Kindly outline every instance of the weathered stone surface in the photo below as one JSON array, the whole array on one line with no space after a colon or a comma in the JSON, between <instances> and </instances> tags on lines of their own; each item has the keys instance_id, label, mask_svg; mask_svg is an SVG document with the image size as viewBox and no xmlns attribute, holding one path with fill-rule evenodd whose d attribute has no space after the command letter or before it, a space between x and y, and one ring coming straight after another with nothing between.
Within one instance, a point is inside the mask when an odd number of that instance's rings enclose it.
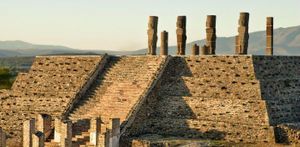
<instances>
[{"instance_id":1,"label":"weathered stone surface","mask_svg":"<svg viewBox=\"0 0 300 147\"><path fill-rule=\"evenodd\" d=\"M28 120L23 123L23 147L32 147L33 143L32 137L36 130L35 129L35 119L30 119L32 120Z\"/></svg>"},{"instance_id":2,"label":"weathered stone surface","mask_svg":"<svg viewBox=\"0 0 300 147\"><path fill-rule=\"evenodd\" d=\"M43 137L45 137L44 140L51 134L51 130L52 130L51 126L52 120L51 116L43 114L38 114L36 117L36 131L38 131L42 133L43 133ZM38 135L37 137L41 136L38 134L37 134Z\"/></svg>"},{"instance_id":3,"label":"weathered stone surface","mask_svg":"<svg viewBox=\"0 0 300 147\"><path fill-rule=\"evenodd\" d=\"M164 31L162 32L161 33L161 42L160 51L160 55L168 55L168 32Z\"/></svg>"},{"instance_id":4,"label":"weathered stone surface","mask_svg":"<svg viewBox=\"0 0 300 147\"><path fill-rule=\"evenodd\" d=\"M185 55L186 43L187 36L186 35L186 16L178 16L177 19L177 28L176 32L177 36L177 55Z\"/></svg>"},{"instance_id":5,"label":"weathered stone surface","mask_svg":"<svg viewBox=\"0 0 300 147\"><path fill-rule=\"evenodd\" d=\"M101 119L99 118L94 118L90 120L90 131L89 129L90 135L90 142L91 144L96 146L99 147L100 147L101 143ZM104 144L102 141L102 145Z\"/></svg>"},{"instance_id":6,"label":"weathered stone surface","mask_svg":"<svg viewBox=\"0 0 300 147\"><path fill-rule=\"evenodd\" d=\"M43 133L39 131L35 132L37 133L32 134L32 147L44 147L44 143L45 137Z\"/></svg>"},{"instance_id":7,"label":"weathered stone surface","mask_svg":"<svg viewBox=\"0 0 300 147\"><path fill-rule=\"evenodd\" d=\"M156 55L157 39L158 39L157 34L158 18L157 16L149 16L148 28L147 32L148 36L148 54L151 55Z\"/></svg>"},{"instance_id":8,"label":"weathered stone surface","mask_svg":"<svg viewBox=\"0 0 300 147\"><path fill-rule=\"evenodd\" d=\"M273 55L273 17L267 17L266 24L266 55Z\"/></svg>"},{"instance_id":9,"label":"weathered stone surface","mask_svg":"<svg viewBox=\"0 0 300 147\"><path fill-rule=\"evenodd\" d=\"M206 25L206 46L209 50L209 54L215 54L216 46L216 37L217 39L216 34L216 16L214 15L209 15L207 16Z\"/></svg>"},{"instance_id":10,"label":"weathered stone surface","mask_svg":"<svg viewBox=\"0 0 300 147\"><path fill-rule=\"evenodd\" d=\"M193 56L198 55L199 55L199 46L196 44L194 44L191 49L192 51L191 50L192 55L195 55Z\"/></svg>"},{"instance_id":11,"label":"weathered stone surface","mask_svg":"<svg viewBox=\"0 0 300 147\"><path fill-rule=\"evenodd\" d=\"M249 36L248 32L249 28L248 29L249 19L249 13L245 12L241 12L240 15L239 22L238 33L238 37L236 39L236 54L247 54L248 50L248 44Z\"/></svg>"},{"instance_id":12,"label":"weathered stone surface","mask_svg":"<svg viewBox=\"0 0 300 147\"><path fill-rule=\"evenodd\" d=\"M203 56L177 57L137 56L111 57L103 72L99 72L92 86L75 106L69 118L74 122L72 135L75 145L86 145L93 142L94 130L101 130L100 137L103 146L105 138L105 132L109 132L108 140L115 134L123 133L120 141L138 138L142 135L151 134L167 137L182 137L186 139L218 139L232 142L255 143L259 142L268 143L274 143L274 136L278 138L278 134L273 132L273 128L285 124L296 124L300 122L300 102L299 98L300 92L300 76L299 71L300 57L292 56ZM44 112L54 114L61 119L62 113L49 110L62 106L64 102L56 101L57 97L65 99L64 95L69 92L43 92L47 89L43 89L38 92L17 90L13 91L0 91L0 126L7 130L8 137L18 136L22 131L22 121L35 117L35 112ZM62 126L55 121L54 125L55 129L54 140L60 142L66 131L62 131ZM98 122L88 121L82 124L80 119L100 117L104 117L99 129ZM121 130L115 131L110 118L121 117L118 125ZM297 129L290 130L290 125L288 131L289 140L297 140ZM37 103L46 103L53 107L48 109L42 107L48 107ZM76 92L70 90L71 96L76 96ZM35 75L33 72L21 76ZM43 106L33 108L31 106ZM50 84L55 85L56 81ZM60 136L56 137L59 131Z\"/></svg>"},{"instance_id":13,"label":"weathered stone surface","mask_svg":"<svg viewBox=\"0 0 300 147\"><path fill-rule=\"evenodd\" d=\"M0 107L0 118L0 125L8 134L8 140L15 139L8 142L14 142L17 144L22 144L22 123L26 120L36 117L36 114L47 114L60 117L68 108L72 107L73 101L80 97L87 87L90 80L93 81L93 77L101 68L101 64L105 61L103 56L40 56L35 58L35 60L29 72L25 74L19 74L19 75L13 85L12 89L1 96Z\"/></svg>"},{"instance_id":14,"label":"weathered stone surface","mask_svg":"<svg viewBox=\"0 0 300 147\"><path fill-rule=\"evenodd\" d=\"M0 126L0 147L6 147L6 134L2 129Z\"/></svg>"},{"instance_id":15,"label":"weathered stone surface","mask_svg":"<svg viewBox=\"0 0 300 147\"><path fill-rule=\"evenodd\" d=\"M297 97L300 93L295 93L298 87L295 85L300 85L296 66L298 63L298 57L276 57L254 56L200 56L199 58L195 57L180 58L180 57L173 58L170 62L162 78L160 83L150 96L147 103L143 105L143 109L137 114L134 124L127 135L137 138L142 134L157 134L166 137L181 137L199 139L219 139L234 142L255 143L259 142L271 144L275 142L275 134L273 131L273 126L280 123L295 122L299 122L300 103Z\"/></svg>"},{"instance_id":16,"label":"weathered stone surface","mask_svg":"<svg viewBox=\"0 0 300 147\"><path fill-rule=\"evenodd\" d=\"M201 55L209 55L210 54L210 50L208 46L205 45L201 47Z\"/></svg>"},{"instance_id":17,"label":"weathered stone surface","mask_svg":"<svg viewBox=\"0 0 300 147\"><path fill-rule=\"evenodd\" d=\"M60 130L60 145L63 147L72 147L72 122L70 121L65 121L61 123Z\"/></svg>"},{"instance_id":18,"label":"weathered stone surface","mask_svg":"<svg viewBox=\"0 0 300 147\"><path fill-rule=\"evenodd\" d=\"M277 126L275 130L277 135L276 138L279 143L294 144L300 144L300 123L290 123L286 124L281 124Z\"/></svg>"}]
</instances>

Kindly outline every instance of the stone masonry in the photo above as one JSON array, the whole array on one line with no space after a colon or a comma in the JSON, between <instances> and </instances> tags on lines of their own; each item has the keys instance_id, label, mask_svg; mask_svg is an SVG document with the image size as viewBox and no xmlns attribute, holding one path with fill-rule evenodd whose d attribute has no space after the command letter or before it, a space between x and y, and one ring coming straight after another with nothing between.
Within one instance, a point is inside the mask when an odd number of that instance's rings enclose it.
<instances>
[{"instance_id":1,"label":"stone masonry","mask_svg":"<svg viewBox=\"0 0 300 147\"><path fill-rule=\"evenodd\" d=\"M91 80L95 72L101 68L101 64L104 60L103 56L41 56L36 58L29 72L19 74L10 91L0 94L1 101L0 102L0 125L7 133L8 139L8 143L12 142L16 144L16 142L21 142L22 134L22 125L25 120L36 117L36 114L47 114L56 117L63 117L63 114L71 107L73 102L79 97L88 86L88 81ZM14 140L10 139L14 138Z\"/></svg>"},{"instance_id":2,"label":"stone masonry","mask_svg":"<svg viewBox=\"0 0 300 147\"><path fill-rule=\"evenodd\" d=\"M161 81L148 97L147 101L137 115L134 124L123 138L126 142L129 137L138 138L144 135L148 135L154 134L173 138L175 137L195 139L207 139L226 140L230 142L257 143L266 143L270 144L275 143L275 139L276 135L274 129L277 125L285 123L299 123L300 105L294 86L300 84L296 73L300 71L294 66L298 65L298 57L276 57L254 56L206 56L192 57L174 57L170 62L161 79ZM283 88L280 83L287 83L292 86ZM275 83L274 87L269 83ZM297 135L289 135L292 137Z\"/></svg>"},{"instance_id":3,"label":"stone masonry","mask_svg":"<svg viewBox=\"0 0 300 147\"><path fill-rule=\"evenodd\" d=\"M300 61L299 57L269 56L213 56L162 57L154 56L132 56L116 57L112 56L108 58L102 70L99 65L96 78L86 92L78 101L73 103L74 106L68 114L67 119L73 122L72 128L66 129L63 134L73 134L65 137L73 140L72 144L82 145L95 144L95 139L91 138L96 130L100 130L100 134L95 134L98 141L104 143L106 133L112 132L112 118L120 118L121 146L130 143L131 138L135 138L150 134L155 134L164 137L182 137L190 139L214 139L240 143L275 143L275 139L293 142L297 142L297 127L300 120L299 116L300 112L299 90L300 80L298 67ZM20 137L18 129L24 121L35 116L35 111L45 113L55 117L62 118L67 107L59 107L51 104L43 108L25 109L12 109L12 103L16 102L16 98L22 100L23 98L15 97L10 91L1 91L1 117L1 126L7 134L9 140ZM37 59L27 76L34 74L33 70L38 70L49 74L51 70L46 64L38 66L41 59ZM47 58L58 64L62 57L43 57L47 62ZM92 67L103 63L102 58L94 58L98 61L90 60L95 63ZM101 122L84 121L84 119L92 119L101 117ZM89 58L74 56L72 61L84 60ZM68 70L64 65L55 71ZM55 96L45 97L45 101L52 100ZM49 83L59 86L62 81L55 83ZM22 74L17 80L24 79ZM35 101L27 103L33 106ZM85 71L77 70L84 75ZM24 91L30 87L24 86ZM68 86L62 86L62 91ZM99 124L98 129L93 124ZM62 129L58 125L55 129ZM18 87L19 81L14 87ZM155 86L150 89L149 85ZM69 63L66 58L64 62ZM130 117L132 122L128 123ZM58 103L53 100L53 104ZM281 134L277 132L287 132ZM39 89L40 93L44 91ZM48 146L49 142L44 144ZM289 134L286 138L285 134Z\"/></svg>"},{"instance_id":4,"label":"stone masonry","mask_svg":"<svg viewBox=\"0 0 300 147\"><path fill-rule=\"evenodd\" d=\"M177 141L182 140L190 141L209 140L228 142L238 146L247 144L261 146L272 146L276 143L294 144L299 146L300 134L300 56L273 56L273 18L267 17L266 46L266 56L247 55L249 34L248 35L249 13L240 13L238 36L236 36L236 55L215 55L216 45L216 16L212 15L207 16L206 43L201 49L201 55L199 55L199 46L194 43L191 56L185 56L186 42L186 16L177 16L177 25L177 56L168 56L168 35L166 31L161 32L161 45L160 56L156 56L157 32L158 17L150 15L148 26L148 56L110 56L106 55L88 56L37 56L28 73L20 73L10 90L0 90L0 146L17 147L23 146L34 147L65 147L78 146L103 147L172 146L168 141L172 139ZM155 139L166 141L158 143Z\"/></svg>"}]
</instances>

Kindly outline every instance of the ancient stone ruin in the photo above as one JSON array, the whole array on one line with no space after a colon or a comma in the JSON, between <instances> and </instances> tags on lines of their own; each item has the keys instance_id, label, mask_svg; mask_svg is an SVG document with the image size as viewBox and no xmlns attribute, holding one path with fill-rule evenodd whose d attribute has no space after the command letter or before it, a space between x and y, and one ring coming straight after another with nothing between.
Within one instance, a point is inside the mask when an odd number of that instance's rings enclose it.
<instances>
[{"instance_id":1,"label":"ancient stone ruin","mask_svg":"<svg viewBox=\"0 0 300 147\"><path fill-rule=\"evenodd\" d=\"M215 55L213 54L215 54L216 46L216 37L217 39L216 34L216 16L214 15L209 15L207 16L206 25L206 46L205 44L204 48L208 48L209 52L209 54Z\"/></svg>"},{"instance_id":2,"label":"ancient stone ruin","mask_svg":"<svg viewBox=\"0 0 300 147\"><path fill-rule=\"evenodd\" d=\"M249 22L249 13L245 12L241 12L243 13L240 13L239 23L238 32L238 36L236 36L236 54L247 54L248 48L249 33L248 35L249 26L248 28Z\"/></svg>"},{"instance_id":3,"label":"ancient stone ruin","mask_svg":"<svg viewBox=\"0 0 300 147\"><path fill-rule=\"evenodd\" d=\"M162 32L161 33L161 42L160 51L160 55L168 55L168 32L164 31Z\"/></svg>"},{"instance_id":4,"label":"ancient stone ruin","mask_svg":"<svg viewBox=\"0 0 300 147\"><path fill-rule=\"evenodd\" d=\"M241 17L241 35L237 39L240 45L237 55L212 55L215 50L215 37L209 37L208 44L201 48L201 56L199 50L199 45L194 44L191 55L181 56L168 56L168 34L165 30L161 34L161 48L160 55L155 55L156 47L151 49L151 54L146 56L113 56L109 55L55 56L37 56L29 72L25 73L20 73L10 90L0 90L0 147L45 147L77 147L81 146L100 147L137 147L189 145L213 145L216 141L218 145L229 146L273 146L278 144L295 145L300 145L300 72L300 56L272 56L271 51L267 50L267 56L245 55L247 51L247 31L243 31L248 24L248 15L243 13ZM180 55L184 55L185 43L185 17L178 17L180 29L181 42L178 47ZM267 27L267 37L272 38L272 27ZM213 25L208 25L212 33L207 36L214 36ZM211 17L208 22L216 22ZM268 18L268 26L273 22ZM271 42L266 48L273 47ZM156 16L150 19L159 20ZM207 144L202 142L213 140Z\"/></svg>"},{"instance_id":5,"label":"ancient stone ruin","mask_svg":"<svg viewBox=\"0 0 300 147\"><path fill-rule=\"evenodd\" d=\"M156 55L157 40L158 40L157 34L158 18L157 16L151 16L149 17L148 28L148 32L147 30L148 38L148 54L151 55Z\"/></svg>"},{"instance_id":6,"label":"ancient stone ruin","mask_svg":"<svg viewBox=\"0 0 300 147\"><path fill-rule=\"evenodd\" d=\"M267 17L266 26L266 55L273 55L273 17Z\"/></svg>"},{"instance_id":7,"label":"ancient stone ruin","mask_svg":"<svg viewBox=\"0 0 300 147\"><path fill-rule=\"evenodd\" d=\"M177 40L177 45L178 49L177 51L177 55L185 55L186 43L187 36L186 35L186 16L178 16L177 19L177 24L176 22L177 30L176 28Z\"/></svg>"}]
</instances>

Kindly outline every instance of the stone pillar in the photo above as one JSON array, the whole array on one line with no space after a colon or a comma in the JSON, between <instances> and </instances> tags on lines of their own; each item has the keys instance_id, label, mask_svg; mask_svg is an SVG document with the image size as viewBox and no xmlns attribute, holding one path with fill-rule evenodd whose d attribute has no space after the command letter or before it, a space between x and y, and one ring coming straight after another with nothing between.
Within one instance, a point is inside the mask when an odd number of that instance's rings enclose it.
<instances>
[{"instance_id":1,"label":"stone pillar","mask_svg":"<svg viewBox=\"0 0 300 147\"><path fill-rule=\"evenodd\" d=\"M0 147L6 147L6 135L4 131L3 132L2 128L0 128Z\"/></svg>"},{"instance_id":2,"label":"stone pillar","mask_svg":"<svg viewBox=\"0 0 300 147\"><path fill-rule=\"evenodd\" d=\"M209 47L208 47L205 45L201 47L201 55L209 55L210 54L210 50Z\"/></svg>"},{"instance_id":3,"label":"stone pillar","mask_svg":"<svg viewBox=\"0 0 300 147\"><path fill-rule=\"evenodd\" d=\"M168 55L168 32L164 31L162 32L161 33L161 42L160 51L160 55Z\"/></svg>"},{"instance_id":4,"label":"stone pillar","mask_svg":"<svg viewBox=\"0 0 300 147\"><path fill-rule=\"evenodd\" d=\"M199 55L199 46L196 44L195 43L192 47L191 54L195 56L195 55Z\"/></svg>"},{"instance_id":5,"label":"stone pillar","mask_svg":"<svg viewBox=\"0 0 300 147\"><path fill-rule=\"evenodd\" d=\"M62 121L60 119L56 118L55 117L54 126L54 142L60 142L61 138L61 125Z\"/></svg>"},{"instance_id":6,"label":"stone pillar","mask_svg":"<svg viewBox=\"0 0 300 147\"><path fill-rule=\"evenodd\" d=\"M32 134L32 147L44 147L44 139L45 141L44 133L43 133L39 131L35 132L37 133Z\"/></svg>"},{"instance_id":7,"label":"stone pillar","mask_svg":"<svg viewBox=\"0 0 300 147\"><path fill-rule=\"evenodd\" d=\"M120 131L120 118L113 118L112 121L112 130L111 135L112 133L112 137L111 140L112 138L111 144L112 142L112 147L119 147Z\"/></svg>"},{"instance_id":8,"label":"stone pillar","mask_svg":"<svg viewBox=\"0 0 300 147\"><path fill-rule=\"evenodd\" d=\"M248 33L249 27L248 29L249 21L249 13L245 12L241 12L243 13L240 13L239 24L238 31L238 35L239 33L237 40L238 38L238 42L235 44L239 46L236 47L236 49L238 52L238 54L247 54L248 46L249 35Z\"/></svg>"},{"instance_id":9,"label":"stone pillar","mask_svg":"<svg viewBox=\"0 0 300 147\"><path fill-rule=\"evenodd\" d=\"M215 54L216 46L216 37L217 39L216 34L216 16L214 15L209 15L207 16L206 25L206 45L209 49L209 53L211 54Z\"/></svg>"},{"instance_id":10,"label":"stone pillar","mask_svg":"<svg viewBox=\"0 0 300 147\"><path fill-rule=\"evenodd\" d=\"M62 122L60 128L61 126L60 130L61 128L60 132L61 130L60 143L61 147L72 147L72 122L70 121L64 121L66 122Z\"/></svg>"},{"instance_id":11,"label":"stone pillar","mask_svg":"<svg viewBox=\"0 0 300 147\"><path fill-rule=\"evenodd\" d=\"M177 19L177 28L176 32L177 36L177 55L185 55L186 41L187 38L186 33L186 16L178 16Z\"/></svg>"},{"instance_id":12,"label":"stone pillar","mask_svg":"<svg viewBox=\"0 0 300 147\"><path fill-rule=\"evenodd\" d=\"M235 54L238 54L236 55L240 54L240 49L239 40L239 36L235 36Z\"/></svg>"},{"instance_id":13,"label":"stone pillar","mask_svg":"<svg viewBox=\"0 0 300 147\"><path fill-rule=\"evenodd\" d=\"M95 119L91 119L90 122L90 142L91 144L97 146L95 147L100 147L101 143L100 141L101 133L101 119L99 118L93 118Z\"/></svg>"},{"instance_id":14,"label":"stone pillar","mask_svg":"<svg viewBox=\"0 0 300 147\"><path fill-rule=\"evenodd\" d=\"M51 132L51 122L52 120L50 116L45 114L38 114L36 117L36 127L37 131L39 131L43 133L45 138L49 136Z\"/></svg>"},{"instance_id":15,"label":"stone pillar","mask_svg":"<svg viewBox=\"0 0 300 147\"><path fill-rule=\"evenodd\" d=\"M148 28L147 32L148 36L148 55L156 55L157 39L158 38L157 35L158 18L157 16L151 16L149 17Z\"/></svg>"},{"instance_id":16,"label":"stone pillar","mask_svg":"<svg viewBox=\"0 0 300 147\"><path fill-rule=\"evenodd\" d=\"M105 147L111 147L112 145L111 146L112 142L111 144L111 138L110 140L111 136L111 132L110 129L106 128L105 137Z\"/></svg>"},{"instance_id":17,"label":"stone pillar","mask_svg":"<svg viewBox=\"0 0 300 147\"><path fill-rule=\"evenodd\" d=\"M266 26L266 55L273 55L273 17L267 17Z\"/></svg>"},{"instance_id":18,"label":"stone pillar","mask_svg":"<svg viewBox=\"0 0 300 147\"><path fill-rule=\"evenodd\" d=\"M23 147L32 147L32 134L36 133L35 132L35 119L30 119L32 120L26 120L23 124Z\"/></svg>"}]
</instances>

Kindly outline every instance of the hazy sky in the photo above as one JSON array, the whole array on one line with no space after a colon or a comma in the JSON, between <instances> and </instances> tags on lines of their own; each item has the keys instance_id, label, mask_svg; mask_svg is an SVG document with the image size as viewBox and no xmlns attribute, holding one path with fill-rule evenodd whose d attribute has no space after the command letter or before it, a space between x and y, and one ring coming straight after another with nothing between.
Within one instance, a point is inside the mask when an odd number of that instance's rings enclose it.
<instances>
[{"instance_id":1,"label":"hazy sky","mask_svg":"<svg viewBox=\"0 0 300 147\"><path fill-rule=\"evenodd\" d=\"M275 16L274 27L284 27L300 25L300 0L0 0L0 40L21 40L33 43L42 44L65 45L73 48L84 49L101 49L124 50L136 50L147 46L147 23L149 14L159 16L159 32L166 29L169 33L169 44L175 44L176 40L175 32L176 28L176 19L177 15L187 15L187 20L188 42L204 38L205 34L205 23L206 15L213 14L217 15L217 36L231 36L237 34L237 24L240 11L245 11L250 12L250 32L265 29L265 16Z\"/></svg>"}]
</instances>

